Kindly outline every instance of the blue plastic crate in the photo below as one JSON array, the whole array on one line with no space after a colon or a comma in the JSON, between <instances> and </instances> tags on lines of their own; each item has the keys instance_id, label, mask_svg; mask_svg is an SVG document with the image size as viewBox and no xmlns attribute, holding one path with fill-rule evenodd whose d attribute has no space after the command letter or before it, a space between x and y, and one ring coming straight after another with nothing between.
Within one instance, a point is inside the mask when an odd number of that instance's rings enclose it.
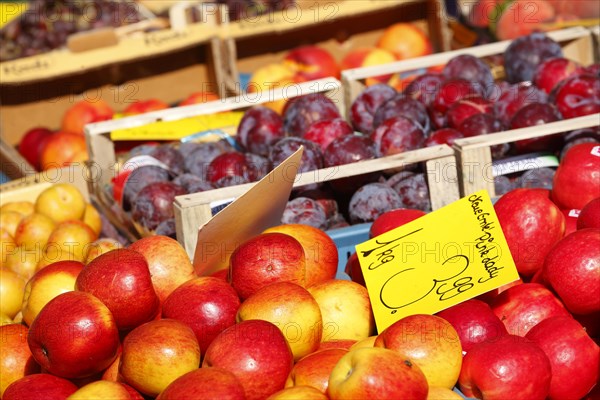
<instances>
[{"instance_id":1,"label":"blue plastic crate","mask_svg":"<svg viewBox=\"0 0 600 400\"><path fill-rule=\"evenodd\" d=\"M334 241L338 249L339 257L337 278L348 278L348 277L344 270L347 262L350 257L355 251L355 246L369 239L369 230L371 226L371 223L363 223L341 228L325 231Z\"/></svg>"}]
</instances>

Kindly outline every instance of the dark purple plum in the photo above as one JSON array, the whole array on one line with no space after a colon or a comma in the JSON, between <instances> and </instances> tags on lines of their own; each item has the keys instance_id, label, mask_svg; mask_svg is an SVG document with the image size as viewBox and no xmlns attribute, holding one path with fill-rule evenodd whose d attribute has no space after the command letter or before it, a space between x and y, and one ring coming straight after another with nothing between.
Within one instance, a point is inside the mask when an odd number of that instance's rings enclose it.
<instances>
[{"instance_id":1,"label":"dark purple plum","mask_svg":"<svg viewBox=\"0 0 600 400\"><path fill-rule=\"evenodd\" d=\"M352 103L350 111L350 120L355 130L368 135L373 129L373 121L375 113L382 104L391 99L397 94L396 90L387 84L379 83L368 87L361 92Z\"/></svg>"},{"instance_id":2,"label":"dark purple plum","mask_svg":"<svg viewBox=\"0 0 600 400\"><path fill-rule=\"evenodd\" d=\"M271 163L269 159L265 157L252 153L245 153L246 161L248 168L246 175L249 181L253 182L262 179L265 175L269 173L271 169Z\"/></svg>"},{"instance_id":3,"label":"dark purple plum","mask_svg":"<svg viewBox=\"0 0 600 400\"><path fill-rule=\"evenodd\" d=\"M496 196L501 196L516 188L515 182L508 177L504 175L494 176L494 187Z\"/></svg>"},{"instance_id":4,"label":"dark purple plum","mask_svg":"<svg viewBox=\"0 0 600 400\"><path fill-rule=\"evenodd\" d=\"M570 77L559 83L551 95L552 100L557 107L564 119L573 118L592 114L600 112L600 76L596 76L588 74L579 74Z\"/></svg>"},{"instance_id":5,"label":"dark purple plum","mask_svg":"<svg viewBox=\"0 0 600 400\"><path fill-rule=\"evenodd\" d=\"M283 127L283 120L279 114L272 109L262 106L254 106L245 112L238 126L236 138L247 151L263 156L267 156L270 150L270 146L284 136Z\"/></svg>"},{"instance_id":6,"label":"dark purple plum","mask_svg":"<svg viewBox=\"0 0 600 400\"><path fill-rule=\"evenodd\" d=\"M481 87L469 81L462 79L452 79L444 82L441 87L438 94L430 106L436 111L442 113L446 113L449 107L458 101L472 97L482 97L484 93Z\"/></svg>"},{"instance_id":7,"label":"dark purple plum","mask_svg":"<svg viewBox=\"0 0 600 400\"><path fill-rule=\"evenodd\" d=\"M287 203L283 213L281 222L284 224L300 224L309 225L319 229L327 229L327 217L325 212L317 201L307 197L297 197Z\"/></svg>"},{"instance_id":8,"label":"dark purple plum","mask_svg":"<svg viewBox=\"0 0 600 400\"><path fill-rule=\"evenodd\" d=\"M497 117L502 121L504 125L509 126L512 118L516 112L525 106L532 103L544 103L548 102L548 96L544 91L529 83L520 83L513 85L505 86L494 104L494 110Z\"/></svg>"},{"instance_id":9,"label":"dark purple plum","mask_svg":"<svg viewBox=\"0 0 600 400\"><path fill-rule=\"evenodd\" d=\"M185 168L184 158L181 153L170 144L163 144L156 147L149 155L157 159L169 167L169 169L173 174L178 175L183 173Z\"/></svg>"},{"instance_id":10,"label":"dark purple plum","mask_svg":"<svg viewBox=\"0 0 600 400\"><path fill-rule=\"evenodd\" d=\"M247 177L248 169L247 160L245 154L237 151L231 151L219 155L212 160L208 166L206 173L206 180L214 184L222 178L232 176Z\"/></svg>"},{"instance_id":11,"label":"dark purple plum","mask_svg":"<svg viewBox=\"0 0 600 400\"><path fill-rule=\"evenodd\" d=\"M401 116L391 118L386 120L372 133L371 138L375 144L377 157L381 157L417 149L422 147L427 136L420 125L412 120Z\"/></svg>"},{"instance_id":12,"label":"dark purple plum","mask_svg":"<svg viewBox=\"0 0 600 400\"><path fill-rule=\"evenodd\" d=\"M417 77L408 84L402 93L411 97L419 101L427 107L431 105L436 97L445 79L441 74L433 73L426 73Z\"/></svg>"},{"instance_id":13,"label":"dark purple plum","mask_svg":"<svg viewBox=\"0 0 600 400\"><path fill-rule=\"evenodd\" d=\"M214 184L215 187L220 188L239 185L240 185L252 182L246 176L232 175L226 175L217 180Z\"/></svg>"},{"instance_id":14,"label":"dark purple plum","mask_svg":"<svg viewBox=\"0 0 600 400\"><path fill-rule=\"evenodd\" d=\"M546 103L531 103L520 109L513 117L511 121L510 129L516 129L546 124L552 122L559 121L561 117L557 109L552 104ZM539 151L553 151L560 145L562 137L559 135L548 135L541 137L521 140L514 142L514 148L519 153Z\"/></svg>"},{"instance_id":15,"label":"dark purple plum","mask_svg":"<svg viewBox=\"0 0 600 400\"><path fill-rule=\"evenodd\" d=\"M429 190L424 173L416 173L414 174L407 175L402 179L392 179L393 175L388 182L392 181L394 186L389 185L399 196L401 203L399 208L405 208L418 209L427 212L431 211L431 206Z\"/></svg>"},{"instance_id":16,"label":"dark purple plum","mask_svg":"<svg viewBox=\"0 0 600 400\"><path fill-rule=\"evenodd\" d=\"M447 123L450 128L457 128L464 120L473 115L483 113L493 113L493 104L484 98L477 96L476 96L460 100L450 106L447 113Z\"/></svg>"},{"instance_id":17,"label":"dark purple plum","mask_svg":"<svg viewBox=\"0 0 600 400\"><path fill-rule=\"evenodd\" d=\"M149 230L155 230L161 222L174 217L173 203L176 196L187 194L186 190L182 187L171 182L156 182L145 186L137 195L133 201L132 210L132 218L143 226Z\"/></svg>"},{"instance_id":18,"label":"dark purple plum","mask_svg":"<svg viewBox=\"0 0 600 400\"><path fill-rule=\"evenodd\" d=\"M298 169L298 173L316 170L323 168L323 155L320 146L313 142L299 137L288 137L281 139L272 146L269 157L274 169L276 167L284 161L302 146L304 147L300 165Z\"/></svg>"},{"instance_id":19,"label":"dark purple plum","mask_svg":"<svg viewBox=\"0 0 600 400\"><path fill-rule=\"evenodd\" d=\"M312 124L319 121L332 119L341 117L338 109L333 101L321 93L313 93L298 97L288 102L283 115L284 127L284 132L290 136L302 137Z\"/></svg>"},{"instance_id":20,"label":"dark purple plum","mask_svg":"<svg viewBox=\"0 0 600 400\"><path fill-rule=\"evenodd\" d=\"M465 137L460 131L452 128L443 128L435 131L431 133L429 137L425 141L424 146L426 147L444 144L451 146L455 140Z\"/></svg>"},{"instance_id":21,"label":"dark purple plum","mask_svg":"<svg viewBox=\"0 0 600 400\"><path fill-rule=\"evenodd\" d=\"M595 128L586 128L572 131L565 135L564 140L564 145L560 153L560 158L561 160L569 149L573 146L580 143L596 143L600 144L600 126Z\"/></svg>"},{"instance_id":22,"label":"dark purple plum","mask_svg":"<svg viewBox=\"0 0 600 400\"><path fill-rule=\"evenodd\" d=\"M375 144L370 137L362 135L348 135L336 139L329 145L324 153L324 167L330 167L352 163L364 160L376 158Z\"/></svg>"},{"instance_id":23,"label":"dark purple plum","mask_svg":"<svg viewBox=\"0 0 600 400\"><path fill-rule=\"evenodd\" d=\"M369 183L359 188L351 197L348 210L350 222L354 224L358 223L371 222L385 212L402 206L402 202L397 192L389 186L383 183Z\"/></svg>"},{"instance_id":24,"label":"dark purple plum","mask_svg":"<svg viewBox=\"0 0 600 400\"><path fill-rule=\"evenodd\" d=\"M526 188L538 188L551 190L553 186L553 182L555 171L554 169L546 167L542 167L540 168L536 168L525 171L517 180L517 187Z\"/></svg>"},{"instance_id":25,"label":"dark purple plum","mask_svg":"<svg viewBox=\"0 0 600 400\"><path fill-rule=\"evenodd\" d=\"M540 32L534 32L534 33L514 39L504 52L504 65L506 80L510 83L516 83L526 81L532 81L536 70L541 63L547 59L564 56L560 45L545 34Z\"/></svg>"},{"instance_id":26,"label":"dark purple plum","mask_svg":"<svg viewBox=\"0 0 600 400\"><path fill-rule=\"evenodd\" d=\"M123 192L122 205L124 210L127 211L131 208L132 202L135 197L146 185L158 182L166 182L170 180L170 177L168 171L158 166L152 165L145 165L147 166L142 166L132 171L124 185Z\"/></svg>"},{"instance_id":27,"label":"dark purple plum","mask_svg":"<svg viewBox=\"0 0 600 400\"><path fill-rule=\"evenodd\" d=\"M477 84L483 88L485 92L494 85L494 79L489 66L482 60L472 55L466 54L461 54L450 59L443 69L442 74L446 80L455 79L463 79Z\"/></svg>"},{"instance_id":28,"label":"dark purple plum","mask_svg":"<svg viewBox=\"0 0 600 400\"><path fill-rule=\"evenodd\" d=\"M385 121L394 117L404 117L418 123L421 127L424 133L428 133L430 129L430 122L426 107L418 101L408 96L402 94L398 94L393 98L381 105L377 110L374 117L373 128L375 129L381 125Z\"/></svg>"},{"instance_id":29,"label":"dark purple plum","mask_svg":"<svg viewBox=\"0 0 600 400\"><path fill-rule=\"evenodd\" d=\"M503 125L499 119L488 113L474 115L466 119L461 125L458 130L466 137L471 137L499 132L504 130ZM506 155L510 149L510 145L506 143L492 146L492 158L499 158Z\"/></svg>"},{"instance_id":30,"label":"dark purple plum","mask_svg":"<svg viewBox=\"0 0 600 400\"><path fill-rule=\"evenodd\" d=\"M337 118L335 119L320 121L312 124L304 135L303 138L311 141L319 145L324 152L327 147L335 138L352 134L354 131L352 127L343 118Z\"/></svg>"},{"instance_id":31,"label":"dark purple plum","mask_svg":"<svg viewBox=\"0 0 600 400\"><path fill-rule=\"evenodd\" d=\"M341 213L335 213L335 214L328 218L327 221L327 230L337 229L347 227L351 225L349 223Z\"/></svg>"},{"instance_id":32,"label":"dark purple plum","mask_svg":"<svg viewBox=\"0 0 600 400\"><path fill-rule=\"evenodd\" d=\"M174 218L170 218L161 222L157 227L154 233L157 235L167 236L173 238L173 239L177 239L176 234L176 225L175 220Z\"/></svg>"},{"instance_id":33,"label":"dark purple plum","mask_svg":"<svg viewBox=\"0 0 600 400\"><path fill-rule=\"evenodd\" d=\"M195 175L189 173L185 173L176 177L172 182L176 184L185 188L188 193L195 193L214 189L216 187L209 182Z\"/></svg>"},{"instance_id":34,"label":"dark purple plum","mask_svg":"<svg viewBox=\"0 0 600 400\"><path fill-rule=\"evenodd\" d=\"M150 155L154 151L157 146L156 144L149 144L146 143L136 146L130 150L129 155L130 158L137 156L146 155Z\"/></svg>"},{"instance_id":35,"label":"dark purple plum","mask_svg":"<svg viewBox=\"0 0 600 400\"><path fill-rule=\"evenodd\" d=\"M227 141L222 140L214 142L210 142L198 143L198 146L189 155L185 157L185 166L187 171L202 178L206 178L207 169L212 160L223 153L233 151L234 149Z\"/></svg>"}]
</instances>

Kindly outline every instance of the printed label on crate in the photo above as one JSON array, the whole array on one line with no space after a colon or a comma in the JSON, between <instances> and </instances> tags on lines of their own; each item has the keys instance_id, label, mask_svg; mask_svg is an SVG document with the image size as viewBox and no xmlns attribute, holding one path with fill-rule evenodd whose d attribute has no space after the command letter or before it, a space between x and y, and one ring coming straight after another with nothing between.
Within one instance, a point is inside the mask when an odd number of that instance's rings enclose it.
<instances>
[{"instance_id":1,"label":"printed label on crate","mask_svg":"<svg viewBox=\"0 0 600 400\"><path fill-rule=\"evenodd\" d=\"M433 314L454 305L519 279L518 273L488 193L482 190L379 236L356 246L357 252L371 301L377 326L379 332L406 316L416 314Z\"/></svg>"},{"instance_id":2,"label":"printed label on crate","mask_svg":"<svg viewBox=\"0 0 600 400\"><path fill-rule=\"evenodd\" d=\"M492 168L493 177L507 175L528 170L542 168L555 168L559 166L559 161L557 157L551 154L527 154L504 159L493 163Z\"/></svg>"},{"instance_id":3,"label":"printed label on crate","mask_svg":"<svg viewBox=\"0 0 600 400\"><path fill-rule=\"evenodd\" d=\"M207 115L203 115L171 121L161 121L150 123L140 127L115 130L111 132L111 140L117 141L126 140L139 140L143 141L156 140L177 140L196 133L226 127L237 127L244 113L240 111L231 111Z\"/></svg>"}]
</instances>

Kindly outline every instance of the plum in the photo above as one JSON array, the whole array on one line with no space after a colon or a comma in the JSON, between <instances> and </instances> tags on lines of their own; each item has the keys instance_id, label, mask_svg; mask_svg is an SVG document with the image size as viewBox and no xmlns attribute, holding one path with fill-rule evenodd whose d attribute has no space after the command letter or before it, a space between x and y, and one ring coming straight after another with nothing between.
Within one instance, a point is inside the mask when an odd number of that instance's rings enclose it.
<instances>
[{"instance_id":1,"label":"plum","mask_svg":"<svg viewBox=\"0 0 600 400\"><path fill-rule=\"evenodd\" d=\"M319 121L311 125L304 135L303 138L311 141L319 145L324 152L327 147L334 139L338 137L352 134L354 132L352 127L342 118L337 118L329 120Z\"/></svg>"},{"instance_id":2,"label":"plum","mask_svg":"<svg viewBox=\"0 0 600 400\"><path fill-rule=\"evenodd\" d=\"M269 158L273 166L276 167L290 156L302 146L304 147L300 165L298 169L298 173L316 170L323 168L323 155L319 145L309 140L298 137L285 137L274 144L271 148Z\"/></svg>"},{"instance_id":3,"label":"plum","mask_svg":"<svg viewBox=\"0 0 600 400\"><path fill-rule=\"evenodd\" d=\"M136 196L146 185L158 182L165 182L171 180L168 171L156 165L146 165L137 168L132 171L124 185L123 191L122 206L125 211L128 211L131 207L133 200Z\"/></svg>"},{"instance_id":4,"label":"plum","mask_svg":"<svg viewBox=\"0 0 600 400\"><path fill-rule=\"evenodd\" d=\"M354 224L358 223L371 222L385 212L394 209L402 207L402 202L397 192L389 186L383 183L369 183L359 188L351 197L348 210L350 222Z\"/></svg>"},{"instance_id":5,"label":"plum","mask_svg":"<svg viewBox=\"0 0 600 400\"><path fill-rule=\"evenodd\" d=\"M419 101L427 107L431 105L438 94L439 90L440 90L445 79L441 74L435 73L426 73L417 77L406 86L402 93L411 97Z\"/></svg>"},{"instance_id":6,"label":"plum","mask_svg":"<svg viewBox=\"0 0 600 400\"><path fill-rule=\"evenodd\" d=\"M600 76L596 76L588 74L578 74L570 77L565 80L560 82L556 88L556 92L551 95L553 101L564 118L573 118L600 112Z\"/></svg>"},{"instance_id":7,"label":"plum","mask_svg":"<svg viewBox=\"0 0 600 400\"><path fill-rule=\"evenodd\" d=\"M552 104L546 103L531 103L520 109L512 118L510 128L513 129L523 128L531 126L542 125L551 122L559 121L561 117L556 108ZM515 150L520 153L524 152L537 151L552 150L560 145L561 135L547 135L542 137L521 140L514 142Z\"/></svg>"},{"instance_id":8,"label":"plum","mask_svg":"<svg viewBox=\"0 0 600 400\"><path fill-rule=\"evenodd\" d=\"M375 113L382 104L394 97L397 93L395 89L388 85L383 83L379 83L370 86L363 90L354 100L351 105L350 114L350 120L355 130L368 135L373 129L373 121Z\"/></svg>"},{"instance_id":9,"label":"plum","mask_svg":"<svg viewBox=\"0 0 600 400\"><path fill-rule=\"evenodd\" d=\"M393 117L405 117L419 124L424 133L428 133L430 129L430 122L426 107L418 101L412 98L402 94L398 94L393 98L382 104L376 111L373 122L373 128L376 129L385 121Z\"/></svg>"},{"instance_id":10,"label":"plum","mask_svg":"<svg viewBox=\"0 0 600 400\"><path fill-rule=\"evenodd\" d=\"M429 193L429 190L424 173L418 172L420 173L406 174L400 179L396 178L393 176L389 178L387 185L391 187L399 196L401 203L399 208L404 208L417 209L426 212L431 211L431 205Z\"/></svg>"},{"instance_id":11,"label":"plum","mask_svg":"<svg viewBox=\"0 0 600 400\"><path fill-rule=\"evenodd\" d=\"M186 190L182 187L171 182L156 182L147 185L134 197L132 208L132 218L143 226L149 230L155 230L161 222L174 217L173 203L176 196L187 194Z\"/></svg>"},{"instance_id":12,"label":"plum","mask_svg":"<svg viewBox=\"0 0 600 400\"><path fill-rule=\"evenodd\" d=\"M576 73L582 70L581 64L563 57L554 57L546 60L539 64L534 73L534 84L543 91L549 94L552 90L559 82Z\"/></svg>"},{"instance_id":13,"label":"plum","mask_svg":"<svg viewBox=\"0 0 600 400\"><path fill-rule=\"evenodd\" d=\"M451 105L460 100L477 96L482 97L484 93L481 87L474 83L463 79L451 79L444 82L441 87L431 106L434 110L444 114Z\"/></svg>"},{"instance_id":14,"label":"plum","mask_svg":"<svg viewBox=\"0 0 600 400\"><path fill-rule=\"evenodd\" d=\"M161 222L157 227L154 233L157 235L167 236L173 238L173 239L177 239L176 234L176 225L175 220L174 218L170 218Z\"/></svg>"},{"instance_id":15,"label":"plum","mask_svg":"<svg viewBox=\"0 0 600 400\"><path fill-rule=\"evenodd\" d=\"M252 153L245 153L246 163L248 167L246 175L249 181L253 182L261 179L270 172L271 168L271 163L269 159L263 156Z\"/></svg>"},{"instance_id":16,"label":"plum","mask_svg":"<svg viewBox=\"0 0 600 400\"><path fill-rule=\"evenodd\" d=\"M380 157L404 152L417 149L423 146L426 136L421 126L413 120L400 116L385 120L370 136L375 144L376 154Z\"/></svg>"},{"instance_id":17,"label":"plum","mask_svg":"<svg viewBox=\"0 0 600 400\"><path fill-rule=\"evenodd\" d=\"M294 100L288 101L283 115L284 131L287 135L291 136L302 137L312 124L319 121L332 119L341 117L338 109L333 101L321 93L311 93L292 99Z\"/></svg>"},{"instance_id":18,"label":"plum","mask_svg":"<svg viewBox=\"0 0 600 400\"><path fill-rule=\"evenodd\" d=\"M284 136L283 127L283 120L279 114L271 109L263 106L254 106L245 112L238 126L236 138L247 151L263 156L267 156L271 145Z\"/></svg>"},{"instance_id":19,"label":"plum","mask_svg":"<svg viewBox=\"0 0 600 400\"><path fill-rule=\"evenodd\" d=\"M216 187L209 182L195 175L189 173L185 173L176 177L172 182L176 184L185 188L188 193L195 193L214 189Z\"/></svg>"},{"instance_id":20,"label":"plum","mask_svg":"<svg viewBox=\"0 0 600 400\"><path fill-rule=\"evenodd\" d=\"M319 229L326 229L327 225L327 217L325 212L317 201L307 197L297 197L292 200L288 201L284 210L281 221L284 224L300 224L309 225Z\"/></svg>"},{"instance_id":21,"label":"plum","mask_svg":"<svg viewBox=\"0 0 600 400\"><path fill-rule=\"evenodd\" d=\"M424 146L427 147L444 144L451 146L455 140L465 137L460 131L452 128L443 128L435 131L431 133L429 137L425 141Z\"/></svg>"},{"instance_id":22,"label":"plum","mask_svg":"<svg viewBox=\"0 0 600 400\"><path fill-rule=\"evenodd\" d=\"M245 154L237 151L231 151L219 155L212 160L208 166L206 173L206 180L214 184L222 178L232 176L247 177L248 169L247 160Z\"/></svg>"},{"instance_id":23,"label":"plum","mask_svg":"<svg viewBox=\"0 0 600 400\"><path fill-rule=\"evenodd\" d=\"M183 173L185 168L184 158L181 153L170 144L164 144L157 146L151 151L149 155L157 159L169 167L169 169L173 174L178 175Z\"/></svg>"},{"instance_id":24,"label":"plum","mask_svg":"<svg viewBox=\"0 0 600 400\"><path fill-rule=\"evenodd\" d=\"M553 185L553 181L555 170L551 168L545 167L536 168L525 171L517 180L517 187L526 188L538 188L551 190Z\"/></svg>"},{"instance_id":25,"label":"plum","mask_svg":"<svg viewBox=\"0 0 600 400\"><path fill-rule=\"evenodd\" d=\"M509 126L512 118L517 111L528 104L535 103L544 103L548 102L548 95L543 91L530 83L521 83L507 86L503 89L494 105L494 111L497 117L501 120L504 125Z\"/></svg>"},{"instance_id":26,"label":"plum","mask_svg":"<svg viewBox=\"0 0 600 400\"><path fill-rule=\"evenodd\" d=\"M325 167L330 167L357 162L363 160L376 158L375 144L370 137L358 134L357 134L338 137L329 145L324 153L324 163Z\"/></svg>"},{"instance_id":27,"label":"plum","mask_svg":"<svg viewBox=\"0 0 600 400\"><path fill-rule=\"evenodd\" d=\"M483 88L484 92L493 86L494 80L489 66L480 59L472 55L466 54L461 54L450 59L443 68L442 73L446 80L455 79L462 79L472 82L474 82Z\"/></svg>"},{"instance_id":28,"label":"plum","mask_svg":"<svg viewBox=\"0 0 600 400\"><path fill-rule=\"evenodd\" d=\"M504 175L494 176L494 180L495 196L501 196L506 193L507 193L516 188L515 182L508 177Z\"/></svg>"},{"instance_id":29,"label":"plum","mask_svg":"<svg viewBox=\"0 0 600 400\"><path fill-rule=\"evenodd\" d=\"M234 149L228 142L224 140L213 142L209 142L197 143L197 145L184 159L186 171L202 178L206 178L206 173L209 165L213 159L222 154L229 151L233 151Z\"/></svg>"},{"instance_id":30,"label":"plum","mask_svg":"<svg viewBox=\"0 0 600 400\"><path fill-rule=\"evenodd\" d=\"M481 113L493 113L493 104L484 98L478 96L474 96L466 99L462 99L451 105L447 113L447 123L450 128L457 128L467 118L473 115Z\"/></svg>"},{"instance_id":31,"label":"plum","mask_svg":"<svg viewBox=\"0 0 600 400\"><path fill-rule=\"evenodd\" d=\"M476 114L468 118L460 125L459 130L466 137L471 137L480 135L496 133L504 130L503 123L493 115L489 113L482 113L480 114ZM505 156L510 149L510 145L507 143L502 143L491 147L493 158L499 158Z\"/></svg>"},{"instance_id":32,"label":"plum","mask_svg":"<svg viewBox=\"0 0 600 400\"><path fill-rule=\"evenodd\" d=\"M504 67L506 76L506 80L510 83L516 83L526 81L533 81L536 70L541 63L548 59L558 57L563 57L562 48L558 43L543 33L536 32L531 34L514 39L504 52Z\"/></svg>"}]
</instances>

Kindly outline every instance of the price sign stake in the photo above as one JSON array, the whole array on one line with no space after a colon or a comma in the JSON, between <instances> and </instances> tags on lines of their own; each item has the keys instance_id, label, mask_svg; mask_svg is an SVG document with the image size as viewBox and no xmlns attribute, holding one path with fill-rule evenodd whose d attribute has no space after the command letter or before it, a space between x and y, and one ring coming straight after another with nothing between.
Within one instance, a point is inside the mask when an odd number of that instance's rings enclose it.
<instances>
[{"instance_id":1,"label":"price sign stake","mask_svg":"<svg viewBox=\"0 0 600 400\"><path fill-rule=\"evenodd\" d=\"M356 246L357 252L371 301L377 327L379 332L405 316L416 314L433 314L454 305L519 279L519 275L487 191L482 190L397 228Z\"/></svg>"}]
</instances>

